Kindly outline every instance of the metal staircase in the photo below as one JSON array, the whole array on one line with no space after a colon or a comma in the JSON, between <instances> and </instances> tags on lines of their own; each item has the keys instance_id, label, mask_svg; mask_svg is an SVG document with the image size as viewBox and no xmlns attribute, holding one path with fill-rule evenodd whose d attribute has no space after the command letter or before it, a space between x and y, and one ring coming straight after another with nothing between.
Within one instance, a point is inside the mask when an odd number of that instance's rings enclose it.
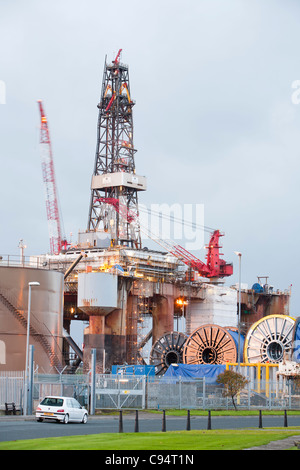
<instances>
[{"instance_id":1,"label":"metal staircase","mask_svg":"<svg viewBox=\"0 0 300 470\"><path fill-rule=\"evenodd\" d=\"M30 335L34 337L36 341L40 343L44 350L47 354L50 361L51 366L55 367L60 373L63 371L63 367L57 355L49 343L45 335L40 333L30 324L29 331L30 329ZM0 300L6 307L14 316L25 329L27 329L27 321L20 310L18 310L4 294L0 292Z\"/></svg>"}]
</instances>

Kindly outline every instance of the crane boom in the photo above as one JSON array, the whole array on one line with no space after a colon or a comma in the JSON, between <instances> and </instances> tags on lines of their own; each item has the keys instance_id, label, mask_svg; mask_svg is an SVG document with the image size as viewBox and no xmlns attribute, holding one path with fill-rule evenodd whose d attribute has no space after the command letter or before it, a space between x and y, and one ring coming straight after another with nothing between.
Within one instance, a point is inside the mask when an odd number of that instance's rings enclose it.
<instances>
[{"instance_id":1,"label":"crane boom","mask_svg":"<svg viewBox=\"0 0 300 470\"><path fill-rule=\"evenodd\" d=\"M211 235L209 243L207 246L207 252L206 256L207 262L206 264L180 245L172 241L163 240L152 234L149 229L144 228L140 224L140 230L174 256L192 269L198 272L201 276L209 278L221 278L233 275L233 266L220 258L220 251L219 238L224 235L218 230L214 230ZM104 197L96 200L113 206L116 211L120 214L122 218L126 218L129 224L135 221L135 215L130 211L128 211L127 207L122 205L118 199L114 198L106 198Z\"/></svg>"},{"instance_id":2,"label":"crane boom","mask_svg":"<svg viewBox=\"0 0 300 470\"><path fill-rule=\"evenodd\" d=\"M47 118L44 111L42 100L38 100L38 102L40 113L40 148L42 167L42 171L46 200L46 208L50 241L50 254L59 254L62 247L62 238L57 195L54 166Z\"/></svg>"}]
</instances>

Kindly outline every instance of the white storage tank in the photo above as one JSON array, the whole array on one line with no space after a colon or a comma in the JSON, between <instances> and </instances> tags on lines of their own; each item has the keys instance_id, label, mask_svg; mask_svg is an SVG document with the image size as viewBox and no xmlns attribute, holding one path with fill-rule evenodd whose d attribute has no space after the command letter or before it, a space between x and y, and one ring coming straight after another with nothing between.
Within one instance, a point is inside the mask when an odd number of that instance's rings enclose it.
<instances>
[{"instance_id":1,"label":"white storage tank","mask_svg":"<svg viewBox=\"0 0 300 470\"><path fill-rule=\"evenodd\" d=\"M92 315L107 315L118 307L118 275L106 272L83 272L78 274L78 289L77 304L80 309L87 314Z\"/></svg>"}]
</instances>

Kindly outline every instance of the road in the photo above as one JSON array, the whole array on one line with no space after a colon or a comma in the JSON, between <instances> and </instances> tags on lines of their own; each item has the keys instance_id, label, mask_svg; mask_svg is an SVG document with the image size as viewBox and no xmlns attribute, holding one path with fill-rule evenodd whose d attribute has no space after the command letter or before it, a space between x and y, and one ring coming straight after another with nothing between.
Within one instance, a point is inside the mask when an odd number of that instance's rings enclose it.
<instances>
[{"instance_id":1,"label":"road","mask_svg":"<svg viewBox=\"0 0 300 470\"><path fill-rule=\"evenodd\" d=\"M87 424L75 423L70 423L66 425L54 422L45 422L39 423L34 419L19 417L2 416L0 420L0 441L7 441L25 439L30 439L50 437L96 434L105 432L112 433L119 433L119 416L95 417L89 417ZM259 424L259 420L258 416L247 416L247 417L235 416L221 417L211 416L211 429L229 429L258 428ZM140 413L138 422L139 426L139 432L158 432L162 431L162 415ZM186 417L182 417L166 416L166 431L186 430L187 421ZM262 427L284 427L284 420L283 416L262 416ZM190 421L192 430L206 430L208 425L208 418L205 416L192 416ZM134 432L135 428L135 415L123 415L123 432ZM288 427L300 426L300 416L288 416Z\"/></svg>"}]
</instances>

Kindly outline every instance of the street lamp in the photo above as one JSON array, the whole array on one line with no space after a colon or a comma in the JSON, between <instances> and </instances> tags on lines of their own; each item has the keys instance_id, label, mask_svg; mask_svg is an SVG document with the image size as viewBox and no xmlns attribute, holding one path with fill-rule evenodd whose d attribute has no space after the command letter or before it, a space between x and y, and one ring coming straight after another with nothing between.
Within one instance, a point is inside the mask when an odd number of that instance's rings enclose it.
<instances>
[{"instance_id":1,"label":"street lamp","mask_svg":"<svg viewBox=\"0 0 300 470\"><path fill-rule=\"evenodd\" d=\"M31 301L31 288L35 286L40 286L40 282L33 281L28 283L29 288L28 295L28 305L27 326L27 334L26 349L26 353L25 374L25 383L24 404L24 415L27 415L28 405L27 400L28 400L27 396L28 386L28 369L29 367L28 362L29 348L30 326Z\"/></svg>"},{"instance_id":2,"label":"street lamp","mask_svg":"<svg viewBox=\"0 0 300 470\"><path fill-rule=\"evenodd\" d=\"M238 307L238 372L240 372L240 346L241 326L241 261L242 253L240 252L235 251L234 253L238 256L239 260L239 288Z\"/></svg>"}]
</instances>

